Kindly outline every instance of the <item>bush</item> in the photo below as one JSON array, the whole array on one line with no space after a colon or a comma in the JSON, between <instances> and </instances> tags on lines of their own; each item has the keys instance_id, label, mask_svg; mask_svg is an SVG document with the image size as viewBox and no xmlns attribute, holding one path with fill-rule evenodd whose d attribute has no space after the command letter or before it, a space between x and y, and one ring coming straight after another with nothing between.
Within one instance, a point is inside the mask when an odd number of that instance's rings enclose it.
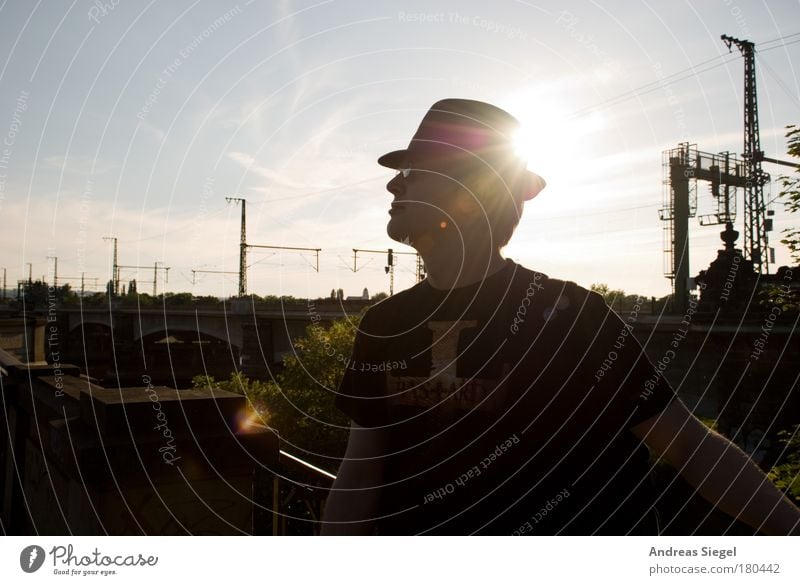
<instances>
[{"instance_id":1,"label":"bush","mask_svg":"<svg viewBox=\"0 0 800 585\"><path fill-rule=\"evenodd\" d=\"M335 468L333 461L340 459L345 452L349 430L349 418L334 406L335 393L343 377L346 363L350 356L360 317L335 320L328 328L313 324L306 328L305 336L294 341L295 352L283 359L284 371L272 381L251 380L241 373L234 373L227 381L219 382L207 376L196 376L193 381L195 387L212 386L244 395L248 398L250 414L260 422L275 430L292 453L327 469Z\"/></svg>"},{"instance_id":2,"label":"bush","mask_svg":"<svg viewBox=\"0 0 800 585\"><path fill-rule=\"evenodd\" d=\"M785 445L785 454L782 458L782 463L775 465L771 470L768 477L774 482L776 486L784 491L790 499L793 499L796 503L800 503L800 424L793 426L791 431L787 430L783 430L778 433L779 442Z\"/></svg>"}]
</instances>

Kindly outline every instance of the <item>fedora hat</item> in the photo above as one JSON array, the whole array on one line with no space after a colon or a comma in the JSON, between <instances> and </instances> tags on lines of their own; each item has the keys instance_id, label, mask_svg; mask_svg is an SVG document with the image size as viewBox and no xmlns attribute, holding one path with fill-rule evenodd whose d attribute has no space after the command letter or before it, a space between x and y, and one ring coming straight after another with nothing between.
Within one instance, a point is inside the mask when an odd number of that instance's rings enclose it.
<instances>
[{"instance_id":1,"label":"fedora hat","mask_svg":"<svg viewBox=\"0 0 800 585\"><path fill-rule=\"evenodd\" d=\"M435 102L424 116L408 147L385 154L377 160L380 165L394 169L409 167L439 169L465 165L479 172L494 173L515 188L516 192L525 200L533 199L547 184L542 177L526 168L527 161L515 152L514 135L520 126L519 121L509 113L491 104L467 99L449 98Z\"/></svg>"}]
</instances>

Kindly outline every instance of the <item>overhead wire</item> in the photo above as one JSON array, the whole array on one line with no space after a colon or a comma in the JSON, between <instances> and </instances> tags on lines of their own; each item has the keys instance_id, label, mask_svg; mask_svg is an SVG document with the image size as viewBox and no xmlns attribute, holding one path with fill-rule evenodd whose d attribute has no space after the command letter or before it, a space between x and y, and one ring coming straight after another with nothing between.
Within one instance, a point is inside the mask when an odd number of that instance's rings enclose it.
<instances>
[{"instance_id":1,"label":"overhead wire","mask_svg":"<svg viewBox=\"0 0 800 585\"><path fill-rule=\"evenodd\" d=\"M163 237L167 235L172 234L190 227L196 226L207 218L216 216L228 208L226 207L222 207L213 212L205 215L201 218L194 219L180 226L165 231L161 233L132 240L119 240L119 244L125 244L136 243Z\"/></svg>"},{"instance_id":2,"label":"overhead wire","mask_svg":"<svg viewBox=\"0 0 800 585\"><path fill-rule=\"evenodd\" d=\"M758 46L762 46L770 44L776 41L783 40L797 36L800 36L800 32L796 32L789 35L785 35L766 41L757 44ZM783 44L785 43L780 43Z\"/></svg>"},{"instance_id":3,"label":"overhead wire","mask_svg":"<svg viewBox=\"0 0 800 585\"><path fill-rule=\"evenodd\" d=\"M769 64L767 63L756 54L760 66L764 68L767 72L778 84L790 99L800 106L800 100L795 93L793 93L790 89Z\"/></svg>"},{"instance_id":4,"label":"overhead wire","mask_svg":"<svg viewBox=\"0 0 800 585\"><path fill-rule=\"evenodd\" d=\"M578 117L599 109L604 109L647 94L657 90L665 84L678 82L712 70L738 59L741 55L733 55L726 59L729 55L721 54L692 65L682 70L632 89L594 105L579 109L570 114L568 118ZM799 32L773 39L756 45L760 47L767 45L779 40L784 40L800 35ZM783 42L776 45L760 49L761 52L792 45L800 41L798 39L791 42ZM724 59L721 63L699 70L698 69L719 59Z\"/></svg>"},{"instance_id":5,"label":"overhead wire","mask_svg":"<svg viewBox=\"0 0 800 585\"><path fill-rule=\"evenodd\" d=\"M715 69L735 60L739 56L733 56L725 60L726 55L720 55L683 70L633 89L594 105L581 108L573 112L567 117L568 119L580 117L598 109L603 109L617 105L634 98L651 93L662 88L664 84L675 83ZM698 71L697 68L718 59L725 59L720 63ZM675 77L691 70L690 74L675 78Z\"/></svg>"},{"instance_id":6,"label":"overhead wire","mask_svg":"<svg viewBox=\"0 0 800 585\"><path fill-rule=\"evenodd\" d=\"M790 46L800 42L800 38L796 40L789 43L782 43L778 45L761 49L758 50L763 53L764 52L776 49L783 47Z\"/></svg>"}]
</instances>

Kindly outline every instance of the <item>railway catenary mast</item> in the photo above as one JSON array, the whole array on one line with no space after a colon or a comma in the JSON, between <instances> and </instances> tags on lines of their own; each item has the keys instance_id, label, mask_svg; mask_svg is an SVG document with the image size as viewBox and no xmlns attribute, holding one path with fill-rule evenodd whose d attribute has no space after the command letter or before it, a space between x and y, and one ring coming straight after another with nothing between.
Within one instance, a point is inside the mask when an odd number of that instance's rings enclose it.
<instances>
[{"instance_id":1,"label":"railway catenary mast","mask_svg":"<svg viewBox=\"0 0 800 585\"><path fill-rule=\"evenodd\" d=\"M768 274L771 260L768 239L768 232L771 228L771 219L768 219L764 199L763 186L769 181L769 175L762 170L761 163L765 154L761 151L758 114L754 43L746 40L742 40L723 34L721 38L730 51L735 44L743 55L745 68L744 73L744 150L742 155L747 167L747 183L745 188L744 211L744 256L752 261L754 269L761 274Z\"/></svg>"}]
</instances>

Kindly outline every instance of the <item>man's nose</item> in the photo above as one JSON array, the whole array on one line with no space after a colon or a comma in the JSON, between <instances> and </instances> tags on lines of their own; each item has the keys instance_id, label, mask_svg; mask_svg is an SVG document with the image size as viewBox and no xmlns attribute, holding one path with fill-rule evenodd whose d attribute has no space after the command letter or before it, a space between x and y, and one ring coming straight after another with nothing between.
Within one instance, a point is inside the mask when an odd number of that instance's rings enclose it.
<instances>
[{"instance_id":1,"label":"man's nose","mask_svg":"<svg viewBox=\"0 0 800 585\"><path fill-rule=\"evenodd\" d=\"M389 192L396 196L400 196L404 190L404 184L403 180L402 173L398 173L388 182L386 187Z\"/></svg>"}]
</instances>

